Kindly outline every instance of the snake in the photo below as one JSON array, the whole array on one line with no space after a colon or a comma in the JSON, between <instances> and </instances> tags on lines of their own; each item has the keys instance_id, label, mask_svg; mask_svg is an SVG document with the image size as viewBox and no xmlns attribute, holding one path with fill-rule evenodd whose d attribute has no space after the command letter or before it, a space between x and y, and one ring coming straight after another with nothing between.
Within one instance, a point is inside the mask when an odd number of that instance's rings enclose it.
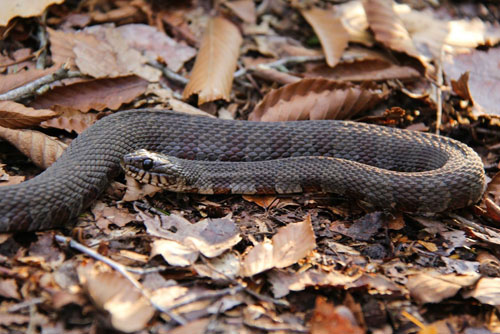
<instances>
[{"instance_id":1,"label":"snake","mask_svg":"<svg viewBox=\"0 0 500 334\"><path fill-rule=\"evenodd\" d=\"M173 191L213 194L245 194L296 193L314 191L333 193L380 208L408 212L439 212L466 207L478 201L485 187L485 175L481 158L467 145L447 137L426 133L350 121L328 120L310 120L290 122L259 122L240 120L228 120L190 115L169 110L148 109L117 112L100 119L74 139L61 156L48 168L38 175L19 184L0 187L0 232L33 231L60 227L75 219L96 200L112 180L121 173L121 165L124 165L127 173L149 183L155 183Z\"/></svg>"}]
</instances>

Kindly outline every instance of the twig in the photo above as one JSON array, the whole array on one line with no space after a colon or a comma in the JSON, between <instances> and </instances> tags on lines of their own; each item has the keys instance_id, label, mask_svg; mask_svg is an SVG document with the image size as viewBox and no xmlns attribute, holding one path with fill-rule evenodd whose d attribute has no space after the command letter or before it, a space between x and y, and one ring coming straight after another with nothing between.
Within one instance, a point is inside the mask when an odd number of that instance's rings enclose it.
<instances>
[{"instance_id":1,"label":"twig","mask_svg":"<svg viewBox=\"0 0 500 334\"><path fill-rule=\"evenodd\" d=\"M436 121L436 134L438 134L439 136L440 131L442 115L442 93L443 77L443 73L442 64L444 56L444 49L442 46L440 53L440 57L437 64L437 72L436 95L436 102L437 106Z\"/></svg>"},{"instance_id":2,"label":"twig","mask_svg":"<svg viewBox=\"0 0 500 334\"><path fill-rule=\"evenodd\" d=\"M173 310L182 306L196 302L202 300L215 298L220 297L227 295L234 295L239 292L243 290L243 287L239 286L235 286L237 287L226 288L226 289L214 291L206 292L202 294L193 296L182 301L169 307L168 306L168 310Z\"/></svg>"},{"instance_id":3,"label":"twig","mask_svg":"<svg viewBox=\"0 0 500 334\"><path fill-rule=\"evenodd\" d=\"M489 236L492 236L490 232L487 229L480 225L476 223L458 215L453 213L449 213L449 217L450 217L459 222L459 223L455 225L461 226L460 225L466 226L474 230L476 230L480 232Z\"/></svg>"},{"instance_id":4,"label":"twig","mask_svg":"<svg viewBox=\"0 0 500 334\"><path fill-rule=\"evenodd\" d=\"M69 246L82 252L92 257L97 260L105 263L117 271L121 274L134 285L149 302L155 309L168 315L172 319L178 323L182 325L186 324L187 322L184 318L169 311L170 310L163 307L154 302L148 290L145 289L140 282L139 282L128 272L126 267L119 263L106 257L87 247L77 242L71 238L58 235L55 236L56 241Z\"/></svg>"},{"instance_id":5,"label":"twig","mask_svg":"<svg viewBox=\"0 0 500 334\"><path fill-rule=\"evenodd\" d=\"M155 61L150 61L146 64L148 64L162 71L166 78L167 78L184 86L190 81L186 78L181 75L178 74L171 70L167 67L162 65L159 63Z\"/></svg>"},{"instance_id":6,"label":"twig","mask_svg":"<svg viewBox=\"0 0 500 334\"><path fill-rule=\"evenodd\" d=\"M45 26L46 21L47 11L45 10L40 18L40 23L38 27L38 31L37 34L39 38L40 42L39 50L37 51L38 55L38 56L36 63L36 68L41 69L45 68L46 63L47 49L48 40L47 37L47 32L44 26Z\"/></svg>"},{"instance_id":7,"label":"twig","mask_svg":"<svg viewBox=\"0 0 500 334\"><path fill-rule=\"evenodd\" d=\"M244 75L249 71L259 68L267 69L270 68L275 68L293 64L309 62L318 61L324 60L324 56L292 56L290 57L286 57L273 62L266 63L257 65L258 66L248 68L244 68L239 70L234 73L234 78L240 77Z\"/></svg>"},{"instance_id":8,"label":"twig","mask_svg":"<svg viewBox=\"0 0 500 334\"><path fill-rule=\"evenodd\" d=\"M69 69L65 64L54 73L52 73L44 76L25 85L11 90L3 94L0 94L0 101L5 100L17 100L21 99L30 95L35 95L37 90L43 86L62 79L66 78L77 77L81 77L82 73L78 71L69 71Z\"/></svg>"},{"instance_id":9,"label":"twig","mask_svg":"<svg viewBox=\"0 0 500 334\"><path fill-rule=\"evenodd\" d=\"M7 312L12 313L14 313L24 308L29 307L33 305L39 304L45 301L45 298L38 297L40 298L35 298L21 302L11 306L7 309Z\"/></svg>"}]
</instances>

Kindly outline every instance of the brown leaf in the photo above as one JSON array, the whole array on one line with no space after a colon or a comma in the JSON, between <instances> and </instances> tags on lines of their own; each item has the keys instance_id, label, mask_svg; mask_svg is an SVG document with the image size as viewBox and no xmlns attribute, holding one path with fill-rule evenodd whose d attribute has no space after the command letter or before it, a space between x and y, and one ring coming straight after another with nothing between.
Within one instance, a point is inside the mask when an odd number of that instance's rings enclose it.
<instances>
[{"instance_id":1,"label":"brown leaf","mask_svg":"<svg viewBox=\"0 0 500 334\"><path fill-rule=\"evenodd\" d=\"M10 279L4 278L6 279L0 279L0 296L4 297L5 298L20 299L21 297L19 293L17 284L15 280L14 279Z\"/></svg>"},{"instance_id":2,"label":"brown leaf","mask_svg":"<svg viewBox=\"0 0 500 334\"><path fill-rule=\"evenodd\" d=\"M468 84L469 78L470 73L467 71L460 76L458 80L451 80L451 84L454 92L461 98L469 101L473 101L470 92Z\"/></svg>"},{"instance_id":3,"label":"brown leaf","mask_svg":"<svg viewBox=\"0 0 500 334\"><path fill-rule=\"evenodd\" d=\"M81 282L97 307L106 311L110 314L112 326L116 329L125 332L133 332L145 328L147 324L154 314L155 310L137 288L133 286L131 282L119 274L111 271L103 271L89 265L78 267L78 275Z\"/></svg>"},{"instance_id":4,"label":"brown leaf","mask_svg":"<svg viewBox=\"0 0 500 334\"><path fill-rule=\"evenodd\" d=\"M60 4L64 2L64 0L39 0L34 2L27 0L10 0L2 3L2 9L0 12L0 26L6 26L9 21L15 17L29 17L38 16L42 14L46 9L48 7L54 4Z\"/></svg>"},{"instance_id":5,"label":"brown leaf","mask_svg":"<svg viewBox=\"0 0 500 334\"><path fill-rule=\"evenodd\" d=\"M235 0L237 1L225 2L224 1L224 5L231 9L235 15L244 21L250 23L254 24L256 21L256 17L255 4L253 0Z\"/></svg>"},{"instance_id":6,"label":"brown leaf","mask_svg":"<svg viewBox=\"0 0 500 334\"><path fill-rule=\"evenodd\" d=\"M369 25L375 36L375 39L394 51L402 52L414 57L419 58L420 56L414 45L412 40L402 21L393 9L393 0L365 0L363 3Z\"/></svg>"},{"instance_id":7,"label":"brown leaf","mask_svg":"<svg viewBox=\"0 0 500 334\"><path fill-rule=\"evenodd\" d=\"M0 85L0 95L11 90L17 88L49 74L52 74L60 68L57 66L53 66L45 69L33 69L26 71L22 71L15 73L10 74L1 76Z\"/></svg>"},{"instance_id":8,"label":"brown leaf","mask_svg":"<svg viewBox=\"0 0 500 334\"><path fill-rule=\"evenodd\" d=\"M461 288L471 286L478 280L480 276L479 274L471 275L466 275L448 274L444 275L437 272L433 272L429 271L409 276L407 286L413 298L422 303L437 303L447 298L453 297Z\"/></svg>"},{"instance_id":9,"label":"brown leaf","mask_svg":"<svg viewBox=\"0 0 500 334\"><path fill-rule=\"evenodd\" d=\"M52 107L53 109L61 112L60 116L43 122L40 125L45 128L55 128L68 131L69 132L74 131L78 134L82 133L86 129L94 123L96 122L100 115L93 113L83 113L75 109L68 107L60 107L56 105Z\"/></svg>"},{"instance_id":10,"label":"brown leaf","mask_svg":"<svg viewBox=\"0 0 500 334\"><path fill-rule=\"evenodd\" d=\"M361 44L368 46L372 46L374 43L373 35L368 30L368 23L365 12L363 8L362 1L349 1L344 3L335 5L334 9L338 17L340 17L345 28L349 35L349 41Z\"/></svg>"},{"instance_id":11,"label":"brown leaf","mask_svg":"<svg viewBox=\"0 0 500 334\"><path fill-rule=\"evenodd\" d=\"M327 64L331 67L334 67L339 61L348 44L349 36L339 18L335 16L331 10L325 10L314 7L307 10L302 10L301 13L314 30L320 41L325 55Z\"/></svg>"},{"instance_id":12,"label":"brown leaf","mask_svg":"<svg viewBox=\"0 0 500 334\"><path fill-rule=\"evenodd\" d=\"M129 202L144 198L147 196L151 196L156 193L165 190L161 188L153 185L140 183L131 176L126 175L125 177L127 185L126 191L123 196L122 201Z\"/></svg>"},{"instance_id":13,"label":"brown leaf","mask_svg":"<svg viewBox=\"0 0 500 334\"><path fill-rule=\"evenodd\" d=\"M109 225L113 224L119 227L123 227L130 222L135 220L135 215L128 212L127 208L118 208L114 206L108 206L104 203L99 201L91 209L95 220L98 227L108 233L110 232Z\"/></svg>"},{"instance_id":14,"label":"brown leaf","mask_svg":"<svg viewBox=\"0 0 500 334\"><path fill-rule=\"evenodd\" d=\"M261 121L283 121L313 119L347 119L362 111L369 109L382 100L388 94L380 90L366 89L336 82L325 79L310 78L312 79L304 79L296 83L290 84L274 90L267 94L250 115L248 120Z\"/></svg>"},{"instance_id":15,"label":"brown leaf","mask_svg":"<svg viewBox=\"0 0 500 334\"><path fill-rule=\"evenodd\" d=\"M470 292L464 293L464 297L468 298L472 297L480 301L481 303L496 306L500 305L500 278L492 278L482 277L478 282L474 289Z\"/></svg>"},{"instance_id":16,"label":"brown leaf","mask_svg":"<svg viewBox=\"0 0 500 334\"><path fill-rule=\"evenodd\" d=\"M50 109L56 106L61 106L73 108L83 112L87 112L92 109L100 111L106 109L117 110L121 105L132 101L145 92L148 84L147 81L136 76L128 76L111 79L98 79L55 88L49 92L37 98L31 105L36 108L43 109L41 108Z\"/></svg>"},{"instance_id":17,"label":"brown leaf","mask_svg":"<svg viewBox=\"0 0 500 334\"><path fill-rule=\"evenodd\" d=\"M354 317L350 311L345 306L337 307L327 302L324 297L317 297L314 312L310 322L310 334L317 334L343 333L348 334L362 334L366 332L356 325Z\"/></svg>"},{"instance_id":18,"label":"brown leaf","mask_svg":"<svg viewBox=\"0 0 500 334\"><path fill-rule=\"evenodd\" d=\"M275 196L267 195L243 195L242 198L247 201L252 202L265 209L268 209L275 206L279 203L279 199Z\"/></svg>"},{"instance_id":19,"label":"brown leaf","mask_svg":"<svg viewBox=\"0 0 500 334\"><path fill-rule=\"evenodd\" d=\"M58 116L59 113L55 112L51 110L39 109L37 110L12 101L0 101L0 126L9 128L13 129L20 128L25 128L33 126L38 124L41 122L52 118Z\"/></svg>"},{"instance_id":20,"label":"brown leaf","mask_svg":"<svg viewBox=\"0 0 500 334\"><path fill-rule=\"evenodd\" d=\"M8 141L29 158L39 167L45 169L51 165L63 152L67 146L54 138L37 131L27 130L16 130L0 127L0 137Z\"/></svg>"},{"instance_id":21,"label":"brown leaf","mask_svg":"<svg viewBox=\"0 0 500 334\"><path fill-rule=\"evenodd\" d=\"M220 99L229 101L234 70L235 71L239 54L239 48L242 42L242 38L238 29L229 21L221 17L215 17L209 21L190 77L190 81L185 88L183 94L184 100L194 94L198 95L198 105Z\"/></svg>"},{"instance_id":22,"label":"brown leaf","mask_svg":"<svg viewBox=\"0 0 500 334\"><path fill-rule=\"evenodd\" d=\"M240 275L248 277L272 268L283 268L292 265L310 253L316 246L315 238L311 222L310 215L305 220L301 222L290 224L285 227L280 228L271 240L267 239L262 242L257 244L249 249L242 262L241 271Z\"/></svg>"}]
</instances>

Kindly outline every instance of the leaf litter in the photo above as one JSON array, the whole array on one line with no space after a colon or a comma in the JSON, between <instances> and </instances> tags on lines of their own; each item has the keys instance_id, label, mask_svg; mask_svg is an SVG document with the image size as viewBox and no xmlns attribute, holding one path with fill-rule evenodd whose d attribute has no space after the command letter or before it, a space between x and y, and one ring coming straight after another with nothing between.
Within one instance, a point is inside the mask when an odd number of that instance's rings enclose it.
<instances>
[{"instance_id":1,"label":"leaf litter","mask_svg":"<svg viewBox=\"0 0 500 334\"><path fill-rule=\"evenodd\" d=\"M20 333L36 328L41 332L70 331L76 333L103 331L177 333L231 332L392 333L492 333L500 331L498 318L500 263L498 180L500 136L496 98L500 10L491 2L420 4L408 1L397 3L387 0L307 3L241 0L207 5L199 0L182 5L143 1L121 2L105 1L84 1L76 8L67 1L42 1L36 6L15 7L2 12L2 38L6 47L0 56L0 138L0 187L34 176L32 162L43 170L56 160L70 140L108 112L139 107L172 108L184 112L252 120L351 119L431 132L440 124L441 133L462 140L477 150L491 179L482 204L449 214L424 217L370 211L360 203L321 194L286 196L208 196L160 193L145 186L124 186L120 178L76 224L59 231L0 235L0 330ZM443 111L439 124L436 120L437 94L441 94ZM121 202L125 187L128 197Z\"/></svg>"}]
</instances>

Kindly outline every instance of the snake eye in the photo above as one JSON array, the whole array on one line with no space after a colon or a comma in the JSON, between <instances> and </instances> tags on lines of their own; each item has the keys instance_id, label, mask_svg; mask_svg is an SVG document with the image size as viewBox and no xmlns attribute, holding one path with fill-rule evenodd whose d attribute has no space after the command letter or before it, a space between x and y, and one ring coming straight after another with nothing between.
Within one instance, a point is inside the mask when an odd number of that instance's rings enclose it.
<instances>
[{"instance_id":1,"label":"snake eye","mask_svg":"<svg viewBox=\"0 0 500 334\"><path fill-rule=\"evenodd\" d=\"M153 166L153 161L150 159L145 159L142 164L143 169L146 171L150 170Z\"/></svg>"}]
</instances>

